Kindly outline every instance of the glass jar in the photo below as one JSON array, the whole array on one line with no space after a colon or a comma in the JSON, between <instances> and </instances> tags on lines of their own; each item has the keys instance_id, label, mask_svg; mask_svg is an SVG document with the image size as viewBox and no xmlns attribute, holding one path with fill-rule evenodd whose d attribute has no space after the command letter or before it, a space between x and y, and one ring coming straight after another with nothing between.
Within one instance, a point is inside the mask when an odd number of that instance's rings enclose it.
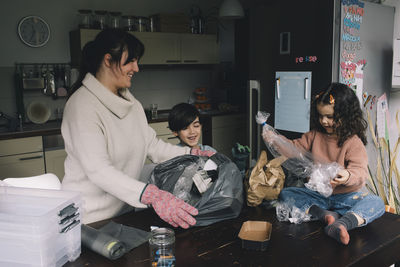
<instances>
[{"instance_id":1,"label":"glass jar","mask_svg":"<svg viewBox=\"0 0 400 267\"><path fill-rule=\"evenodd\" d=\"M78 27L81 29L88 29L92 27L92 10L88 10L84 9L86 10L78 10Z\"/></svg>"},{"instance_id":2,"label":"glass jar","mask_svg":"<svg viewBox=\"0 0 400 267\"><path fill-rule=\"evenodd\" d=\"M149 241L151 266L168 266L175 267L175 239L174 230L167 228L156 228L151 231L151 235Z\"/></svg>"},{"instance_id":3,"label":"glass jar","mask_svg":"<svg viewBox=\"0 0 400 267\"><path fill-rule=\"evenodd\" d=\"M109 28L120 28L121 12L109 12Z\"/></svg>"},{"instance_id":4,"label":"glass jar","mask_svg":"<svg viewBox=\"0 0 400 267\"><path fill-rule=\"evenodd\" d=\"M158 24L157 17L155 16L150 16L149 19L149 24L148 31L153 32L157 32L158 30Z\"/></svg>"},{"instance_id":5,"label":"glass jar","mask_svg":"<svg viewBox=\"0 0 400 267\"><path fill-rule=\"evenodd\" d=\"M135 22L135 18L134 16L124 15L126 16L122 16L122 27L127 31L135 31L136 29Z\"/></svg>"},{"instance_id":6,"label":"glass jar","mask_svg":"<svg viewBox=\"0 0 400 267\"><path fill-rule=\"evenodd\" d=\"M93 24L95 29L105 29L107 26L107 11L101 10L98 10L94 11L95 15L94 22Z\"/></svg>"},{"instance_id":7,"label":"glass jar","mask_svg":"<svg viewBox=\"0 0 400 267\"><path fill-rule=\"evenodd\" d=\"M148 17L137 17L137 25L136 30L140 32L144 32L148 31L149 19Z\"/></svg>"}]
</instances>

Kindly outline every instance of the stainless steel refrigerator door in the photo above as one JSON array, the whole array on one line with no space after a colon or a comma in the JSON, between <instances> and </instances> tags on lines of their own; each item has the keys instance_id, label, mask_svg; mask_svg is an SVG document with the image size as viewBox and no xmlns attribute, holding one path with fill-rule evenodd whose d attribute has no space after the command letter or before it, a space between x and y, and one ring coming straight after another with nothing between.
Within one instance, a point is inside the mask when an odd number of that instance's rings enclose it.
<instances>
[{"instance_id":1,"label":"stainless steel refrigerator door","mask_svg":"<svg viewBox=\"0 0 400 267\"><path fill-rule=\"evenodd\" d=\"M260 92L261 88L259 80L249 80L248 87L248 101L249 99L248 107L249 109L247 113L249 117L248 118L248 141L250 148L251 152L249 159L249 166L251 167L255 161L257 161L258 156L260 153L260 145L261 139L260 135L261 133L261 129L260 125L256 123L255 116L260 108Z\"/></svg>"},{"instance_id":2,"label":"stainless steel refrigerator door","mask_svg":"<svg viewBox=\"0 0 400 267\"><path fill-rule=\"evenodd\" d=\"M310 116L311 82L311 72L294 72L276 72L275 79L276 79L275 90L275 117L274 124L276 129L303 133L309 131L310 127Z\"/></svg>"}]
</instances>

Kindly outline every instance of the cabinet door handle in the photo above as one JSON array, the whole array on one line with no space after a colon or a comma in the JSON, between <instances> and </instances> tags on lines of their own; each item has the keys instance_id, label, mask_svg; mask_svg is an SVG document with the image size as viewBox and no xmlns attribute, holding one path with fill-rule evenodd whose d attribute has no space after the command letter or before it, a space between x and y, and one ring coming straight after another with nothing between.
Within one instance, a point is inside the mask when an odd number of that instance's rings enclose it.
<instances>
[{"instance_id":1,"label":"cabinet door handle","mask_svg":"<svg viewBox=\"0 0 400 267\"><path fill-rule=\"evenodd\" d=\"M25 160L29 160L43 158L43 155L37 155L39 156L35 156L29 157L21 158L18 160L24 161Z\"/></svg>"},{"instance_id":2,"label":"cabinet door handle","mask_svg":"<svg viewBox=\"0 0 400 267\"><path fill-rule=\"evenodd\" d=\"M179 138L176 136L172 137L168 137L167 139L169 140Z\"/></svg>"},{"instance_id":3,"label":"cabinet door handle","mask_svg":"<svg viewBox=\"0 0 400 267\"><path fill-rule=\"evenodd\" d=\"M276 81L276 98L279 99L280 99L280 78L277 78Z\"/></svg>"},{"instance_id":4,"label":"cabinet door handle","mask_svg":"<svg viewBox=\"0 0 400 267\"><path fill-rule=\"evenodd\" d=\"M178 63L182 61L179 60L166 60L166 63Z\"/></svg>"},{"instance_id":5,"label":"cabinet door handle","mask_svg":"<svg viewBox=\"0 0 400 267\"><path fill-rule=\"evenodd\" d=\"M308 97L308 84L309 80L310 79L306 78L304 80L304 99L307 99Z\"/></svg>"},{"instance_id":6,"label":"cabinet door handle","mask_svg":"<svg viewBox=\"0 0 400 267\"><path fill-rule=\"evenodd\" d=\"M184 60L185 63L195 63L199 61L200 60Z\"/></svg>"}]
</instances>

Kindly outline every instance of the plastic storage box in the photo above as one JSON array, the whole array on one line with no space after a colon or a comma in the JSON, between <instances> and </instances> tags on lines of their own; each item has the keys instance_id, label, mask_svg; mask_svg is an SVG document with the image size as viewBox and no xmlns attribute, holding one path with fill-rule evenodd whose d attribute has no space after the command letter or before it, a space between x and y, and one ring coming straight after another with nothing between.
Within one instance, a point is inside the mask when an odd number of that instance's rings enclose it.
<instances>
[{"instance_id":1,"label":"plastic storage box","mask_svg":"<svg viewBox=\"0 0 400 267\"><path fill-rule=\"evenodd\" d=\"M34 189L0 186L0 266L17 267L37 266L44 267L58 267L63 265L69 261L73 261L81 254L81 198L78 192L55 190Z\"/></svg>"}]
</instances>

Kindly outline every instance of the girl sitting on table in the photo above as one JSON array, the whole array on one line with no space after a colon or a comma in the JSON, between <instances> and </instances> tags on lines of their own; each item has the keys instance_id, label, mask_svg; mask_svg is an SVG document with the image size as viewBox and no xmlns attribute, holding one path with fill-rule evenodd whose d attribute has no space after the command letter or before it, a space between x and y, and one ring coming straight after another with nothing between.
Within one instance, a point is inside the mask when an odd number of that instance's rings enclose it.
<instances>
[{"instance_id":1,"label":"girl sitting on table","mask_svg":"<svg viewBox=\"0 0 400 267\"><path fill-rule=\"evenodd\" d=\"M129 90L133 76L139 71L138 62L144 52L144 46L138 39L131 34L119 29L107 29L100 32L93 41L88 42L83 49L80 77L70 93L68 100L65 107L61 130L64 139L67 156L65 163L65 174L62 184L63 189L82 192L83 202L83 222L88 223L111 218L132 209L132 207L144 208L150 205L161 218L173 226L186 228L197 223L193 217L199 213L196 209L168 192L158 189L157 186L139 181L139 177L147 156L154 162L161 162L183 154L211 155L195 148L180 147L169 144L158 139L154 130L149 126L142 106Z\"/></svg>"},{"instance_id":2,"label":"girl sitting on table","mask_svg":"<svg viewBox=\"0 0 400 267\"><path fill-rule=\"evenodd\" d=\"M344 84L332 83L329 87L318 94L312 103L311 114L311 131L303 134L301 138L290 141L297 147L311 152L314 158L327 162L336 162L343 167L331 182L333 189L333 194L327 198L318 193L307 188L289 187L283 189L278 197L281 202L292 203L301 210L311 215L313 219L318 219L326 224L325 233L343 244L348 244L350 239L348 231L354 228L366 225L384 214L385 208L383 201L376 195L361 192L368 175L368 159L365 146L367 142L365 133L367 126L359 101L353 90ZM277 145L275 132L269 130L262 133L265 141L272 145Z\"/></svg>"}]
</instances>

